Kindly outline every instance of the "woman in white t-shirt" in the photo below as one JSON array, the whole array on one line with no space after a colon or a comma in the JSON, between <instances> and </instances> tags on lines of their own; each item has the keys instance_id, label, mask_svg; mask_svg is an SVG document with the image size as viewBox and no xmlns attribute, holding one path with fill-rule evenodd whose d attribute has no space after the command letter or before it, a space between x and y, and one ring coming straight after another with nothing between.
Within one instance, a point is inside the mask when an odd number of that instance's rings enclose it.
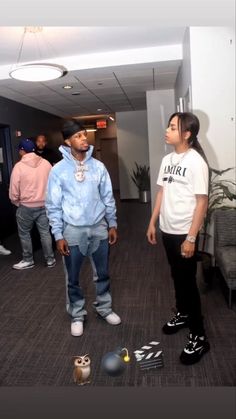
<instances>
[{"instance_id":1,"label":"woman in white t-shirt","mask_svg":"<svg viewBox=\"0 0 236 419\"><path fill-rule=\"evenodd\" d=\"M208 184L209 172L206 157L197 139L200 124L198 118L193 114L188 112L178 113L173 114L170 118L165 137L166 143L174 147L174 151L163 158L158 177L157 183L159 187L154 208L147 232L148 241L152 244L156 244L156 224L158 217L163 242L171 269L171 273L174 283L177 314L163 326L163 333L172 334L184 327L189 327L190 331L188 343L180 355L181 362L185 364L192 364L200 360L203 354L209 350L210 346L205 334L199 293L196 281L197 260L196 255L198 233L202 225L208 204Z\"/></svg>"}]
</instances>

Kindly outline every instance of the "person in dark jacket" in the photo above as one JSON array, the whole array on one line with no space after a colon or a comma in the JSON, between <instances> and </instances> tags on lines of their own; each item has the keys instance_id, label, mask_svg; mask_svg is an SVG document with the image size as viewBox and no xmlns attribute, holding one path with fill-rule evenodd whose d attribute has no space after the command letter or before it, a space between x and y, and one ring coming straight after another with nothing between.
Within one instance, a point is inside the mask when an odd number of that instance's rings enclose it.
<instances>
[{"instance_id":1,"label":"person in dark jacket","mask_svg":"<svg viewBox=\"0 0 236 419\"><path fill-rule=\"evenodd\" d=\"M47 139L46 135L42 134L41 134L37 136L35 142L36 148L35 153L48 161L52 166L59 161L60 161L61 158L58 153L54 150L47 147Z\"/></svg>"}]
</instances>

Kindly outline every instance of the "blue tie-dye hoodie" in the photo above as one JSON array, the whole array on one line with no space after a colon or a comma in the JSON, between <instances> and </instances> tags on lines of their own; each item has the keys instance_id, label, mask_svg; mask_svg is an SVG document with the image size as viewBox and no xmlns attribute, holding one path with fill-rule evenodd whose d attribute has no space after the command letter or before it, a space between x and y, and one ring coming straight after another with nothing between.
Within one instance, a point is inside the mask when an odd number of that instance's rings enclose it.
<instances>
[{"instance_id":1,"label":"blue tie-dye hoodie","mask_svg":"<svg viewBox=\"0 0 236 419\"><path fill-rule=\"evenodd\" d=\"M71 153L71 148L61 145L59 149L64 158L51 169L48 181L45 204L47 213L55 240L63 239L63 232L64 222L76 226L91 226L97 224L105 217L109 227L117 227L116 218L116 208L115 201L113 196L111 180L107 170L102 162L92 157L93 146L90 147L83 162L86 168L84 181L80 182L75 179L77 164Z\"/></svg>"}]
</instances>

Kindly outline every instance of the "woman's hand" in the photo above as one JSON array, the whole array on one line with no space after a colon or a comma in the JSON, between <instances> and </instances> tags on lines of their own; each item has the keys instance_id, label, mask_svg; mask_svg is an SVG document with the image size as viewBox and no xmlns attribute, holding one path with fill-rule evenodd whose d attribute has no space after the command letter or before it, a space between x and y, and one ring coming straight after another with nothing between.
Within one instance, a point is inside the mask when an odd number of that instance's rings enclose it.
<instances>
[{"instance_id":1,"label":"woman's hand","mask_svg":"<svg viewBox=\"0 0 236 419\"><path fill-rule=\"evenodd\" d=\"M184 258L190 258L194 255L195 247L195 243L192 243L186 240L182 243L181 248L181 256Z\"/></svg>"},{"instance_id":2,"label":"woman's hand","mask_svg":"<svg viewBox=\"0 0 236 419\"><path fill-rule=\"evenodd\" d=\"M149 225L146 235L149 243L153 245L157 244L156 235L156 229L154 225L150 224Z\"/></svg>"}]
</instances>

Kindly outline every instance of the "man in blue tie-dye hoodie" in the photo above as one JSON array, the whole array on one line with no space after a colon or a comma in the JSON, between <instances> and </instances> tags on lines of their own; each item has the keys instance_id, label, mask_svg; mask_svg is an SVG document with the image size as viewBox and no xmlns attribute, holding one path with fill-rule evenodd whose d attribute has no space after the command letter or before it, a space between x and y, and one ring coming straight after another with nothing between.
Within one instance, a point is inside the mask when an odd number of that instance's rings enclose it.
<instances>
[{"instance_id":1,"label":"man in blue tie-dye hoodie","mask_svg":"<svg viewBox=\"0 0 236 419\"><path fill-rule=\"evenodd\" d=\"M112 186L109 174L103 163L92 157L93 147L88 145L86 129L75 121L66 121L62 130L65 145L59 148L64 158L52 168L49 177L46 198L46 210L59 253L63 256L66 277L67 291L67 310L71 317L71 335L80 337L83 333L83 324L86 313L84 296L79 284L80 269L85 256L89 256L92 263L96 288L96 300L94 307L98 314L110 324L117 325L121 322L120 317L112 311L112 301L110 291L110 283L108 271L108 261L109 245L114 244L117 240L116 206L112 190Z\"/></svg>"}]
</instances>

